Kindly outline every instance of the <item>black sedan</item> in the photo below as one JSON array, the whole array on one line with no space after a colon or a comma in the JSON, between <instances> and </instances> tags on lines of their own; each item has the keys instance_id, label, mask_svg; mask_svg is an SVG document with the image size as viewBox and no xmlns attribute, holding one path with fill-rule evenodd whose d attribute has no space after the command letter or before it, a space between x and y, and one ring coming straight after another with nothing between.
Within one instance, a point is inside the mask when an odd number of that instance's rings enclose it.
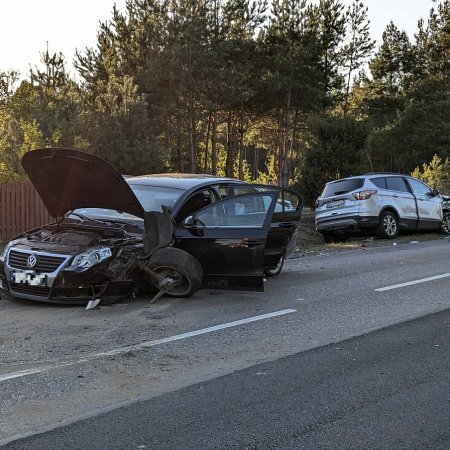
<instances>
[{"instance_id":1,"label":"black sedan","mask_svg":"<svg viewBox=\"0 0 450 450\"><path fill-rule=\"evenodd\" d=\"M302 206L300 197L294 192L272 186L248 184L238 180L207 175L177 174L150 175L125 178L104 160L84 152L67 149L42 149L26 153L22 164L55 222L26 232L9 242L0 256L0 293L26 299L58 303L83 304L93 300L105 302L144 291L186 298L201 288L263 290L264 276L274 276L280 273L285 257L294 249Z\"/></svg>"}]
</instances>

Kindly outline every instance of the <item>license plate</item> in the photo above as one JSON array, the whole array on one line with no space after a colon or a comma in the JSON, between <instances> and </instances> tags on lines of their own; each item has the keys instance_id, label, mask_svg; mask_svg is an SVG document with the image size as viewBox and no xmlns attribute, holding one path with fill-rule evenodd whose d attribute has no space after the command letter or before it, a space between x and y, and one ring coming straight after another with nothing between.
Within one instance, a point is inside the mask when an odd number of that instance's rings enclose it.
<instances>
[{"instance_id":1,"label":"license plate","mask_svg":"<svg viewBox=\"0 0 450 450\"><path fill-rule=\"evenodd\" d=\"M29 285L30 286L40 286L47 287L47 275L43 274L38 274L31 270L30 271L26 270L12 270L10 273L10 280L12 283Z\"/></svg>"},{"instance_id":2,"label":"license plate","mask_svg":"<svg viewBox=\"0 0 450 450\"><path fill-rule=\"evenodd\" d=\"M329 208L334 208L339 207L344 205L345 201L346 200L336 200L338 201L334 201L327 203L326 207Z\"/></svg>"}]
</instances>

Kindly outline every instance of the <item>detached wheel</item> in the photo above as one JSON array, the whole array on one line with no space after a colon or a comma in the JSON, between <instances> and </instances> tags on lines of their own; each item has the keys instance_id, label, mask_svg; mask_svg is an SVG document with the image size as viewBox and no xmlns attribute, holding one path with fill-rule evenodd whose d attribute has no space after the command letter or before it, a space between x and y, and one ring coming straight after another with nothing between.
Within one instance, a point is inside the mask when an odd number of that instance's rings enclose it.
<instances>
[{"instance_id":1,"label":"detached wheel","mask_svg":"<svg viewBox=\"0 0 450 450\"><path fill-rule=\"evenodd\" d=\"M285 258L285 257L286 256L282 255L279 260L276 266L272 269L265 269L264 271L264 275L267 277L274 277L278 276L281 272L284 264Z\"/></svg>"},{"instance_id":2,"label":"detached wheel","mask_svg":"<svg viewBox=\"0 0 450 450\"><path fill-rule=\"evenodd\" d=\"M377 233L380 237L388 239L394 239L398 235L399 231L399 222L397 217L394 212L388 211L384 211L380 217L380 221L378 226Z\"/></svg>"},{"instance_id":3,"label":"detached wheel","mask_svg":"<svg viewBox=\"0 0 450 450\"><path fill-rule=\"evenodd\" d=\"M441 231L442 233L447 235L450 234L450 212L446 212L448 213L444 213L443 219L441 227Z\"/></svg>"},{"instance_id":4,"label":"detached wheel","mask_svg":"<svg viewBox=\"0 0 450 450\"><path fill-rule=\"evenodd\" d=\"M173 281L173 285L167 288L165 294L174 297L190 297L201 287L203 276L203 270L198 260L188 253L178 248L168 247L157 250L148 261L146 266L155 272L161 277Z\"/></svg>"}]
</instances>

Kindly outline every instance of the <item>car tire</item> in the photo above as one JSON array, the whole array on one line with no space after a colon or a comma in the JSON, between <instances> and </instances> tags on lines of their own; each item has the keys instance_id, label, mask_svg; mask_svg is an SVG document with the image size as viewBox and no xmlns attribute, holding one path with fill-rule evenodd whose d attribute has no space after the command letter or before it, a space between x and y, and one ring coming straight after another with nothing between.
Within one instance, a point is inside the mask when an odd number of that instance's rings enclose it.
<instances>
[{"instance_id":1,"label":"car tire","mask_svg":"<svg viewBox=\"0 0 450 450\"><path fill-rule=\"evenodd\" d=\"M443 219L441 227L441 233L444 234L449 235L450 233L450 212L446 212L443 216Z\"/></svg>"},{"instance_id":2,"label":"car tire","mask_svg":"<svg viewBox=\"0 0 450 450\"><path fill-rule=\"evenodd\" d=\"M172 297L190 297L201 288L203 277L203 271L202 267L196 258L183 250L171 247L156 250L144 265L161 276L171 277L180 280L178 284L166 290L165 295Z\"/></svg>"},{"instance_id":3,"label":"car tire","mask_svg":"<svg viewBox=\"0 0 450 450\"><path fill-rule=\"evenodd\" d=\"M379 224L377 230L377 234L381 237L387 239L392 239L396 238L399 232L399 221L395 213L391 211L385 211L381 214Z\"/></svg>"},{"instance_id":4,"label":"car tire","mask_svg":"<svg viewBox=\"0 0 450 450\"><path fill-rule=\"evenodd\" d=\"M267 277L274 277L278 276L281 272L284 264L285 258L285 257L286 256L282 255L279 260L276 266L272 269L264 269L264 275Z\"/></svg>"}]
</instances>

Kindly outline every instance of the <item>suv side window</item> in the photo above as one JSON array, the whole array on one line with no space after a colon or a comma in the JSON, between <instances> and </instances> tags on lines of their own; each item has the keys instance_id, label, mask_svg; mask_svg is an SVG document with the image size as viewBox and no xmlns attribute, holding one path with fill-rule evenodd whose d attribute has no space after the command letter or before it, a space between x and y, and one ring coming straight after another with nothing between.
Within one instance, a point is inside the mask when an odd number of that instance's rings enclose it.
<instances>
[{"instance_id":1,"label":"suv side window","mask_svg":"<svg viewBox=\"0 0 450 450\"><path fill-rule=\"evenodd\" d=\"M387 189L386 183L386 179L384 177L382 178L373 178L369 180L377 187L381 189Z\"/></svg>"},{"instance_id":2,"label":"suv side window","mask_svg":"<svg viewBox=\"0 0 450 450\"><path fill-rule=\"evenodd\" d=\"M394 191L403 192L409 192L408 188L407 187L403 178L399 177L387 177L386 180L387 185L387 189Z\"/></svg>"},{"instance_id":3,"label":"suv side window","mask_svg":"<svg viewBox=\"0 0 450 450\"><path fill-rule=\"evenodd\" d=\"M431 191L429 187L419 181L412 179L408 179L408 183L409 183L414 194L421 195L431 194L430 193Z\"/></svg>"}]
</instances>

